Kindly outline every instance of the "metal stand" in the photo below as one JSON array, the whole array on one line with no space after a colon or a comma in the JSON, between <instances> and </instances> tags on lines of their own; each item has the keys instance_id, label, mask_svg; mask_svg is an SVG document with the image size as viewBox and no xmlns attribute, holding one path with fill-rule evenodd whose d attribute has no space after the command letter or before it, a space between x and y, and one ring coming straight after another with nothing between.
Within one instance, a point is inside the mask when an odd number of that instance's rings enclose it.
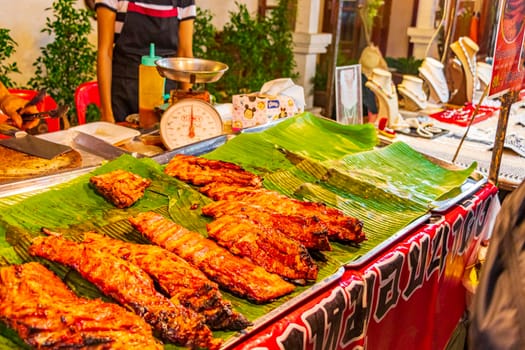
<instances>
[{"instance_id":1,"label":"metal stand","mask_svg":"<svg viewBox=\"0 0 525 350\"><path fill-rule=\"evenodd\" d=\"M497 186L499 172L504 145L511 106L519 99L519 91L509 91L500 97L501 106L495 138L489 174L489 181Z\"/></svg>"}]
</instances>

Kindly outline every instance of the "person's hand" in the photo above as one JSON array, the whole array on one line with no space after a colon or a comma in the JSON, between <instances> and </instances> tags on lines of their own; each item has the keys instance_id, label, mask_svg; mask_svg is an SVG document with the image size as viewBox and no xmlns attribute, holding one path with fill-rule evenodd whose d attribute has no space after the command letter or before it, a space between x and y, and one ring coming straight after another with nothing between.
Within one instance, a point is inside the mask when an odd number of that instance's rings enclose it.
<instances>
[{"instance_id":1,"label":"person's hand","mask_svg":"<svg viewBox=\"0 0 525 350\"><path fill-rule=\"evenodd\" d=\"M25 107L28 101L16 95L6 95L1 99L0 104L0 108L4 114L6 114L11 120L12 124L18 128L23 129L30 128L24 125L22 117L23 114L27 114L38 113L39 111L36 106L33 105ZM38 119L35 123L38 124Z\"/></svg>"}]
</instances>

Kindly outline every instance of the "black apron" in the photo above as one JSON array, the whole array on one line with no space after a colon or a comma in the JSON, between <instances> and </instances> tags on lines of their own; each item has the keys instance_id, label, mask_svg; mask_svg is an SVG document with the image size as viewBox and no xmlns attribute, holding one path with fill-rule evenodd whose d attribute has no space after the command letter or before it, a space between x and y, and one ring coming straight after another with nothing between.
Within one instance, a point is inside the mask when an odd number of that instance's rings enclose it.
<instances>
[{"instance_id":1,"label":"black apron","mask_svg":"<svg viewBox=\"0 0 525 350\"><path fill-rule=\"evenodd\" d=\"M150 43L155 43L155 55L163 57L176 56L178 47L179 20L176 16L170 17L151 17L147 15L135 12L127 12L121 33L115 44L113 51L112 84L112 108L116 122L124 121L127 116L138 112L138 74L141 57L149 54ZM177 0L141 0L142 3L169 5L177 6ZM175 81L166 80L166 89L167 93L176 87Z\"/></svg>"}]
</instances>

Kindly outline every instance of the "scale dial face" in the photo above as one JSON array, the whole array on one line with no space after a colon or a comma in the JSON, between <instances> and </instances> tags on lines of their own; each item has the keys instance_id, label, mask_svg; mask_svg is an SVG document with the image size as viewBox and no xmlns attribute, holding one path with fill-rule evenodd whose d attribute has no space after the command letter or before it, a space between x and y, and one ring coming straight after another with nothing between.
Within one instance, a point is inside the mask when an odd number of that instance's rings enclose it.
<instances>
[{"instance_id":1,"label":"scale dial face","mask_svg":"<svg viewBox=\"0 0 525 350\"><path fill-rule=\"evenodd\" d=\"M186 98L176 102L167 109L162 116L160 124L160 133L163 144L170 150L207 139L223 134L223 123L220 115L212 105L202 100L190 98Z\"/></svg>"}]
</instances>

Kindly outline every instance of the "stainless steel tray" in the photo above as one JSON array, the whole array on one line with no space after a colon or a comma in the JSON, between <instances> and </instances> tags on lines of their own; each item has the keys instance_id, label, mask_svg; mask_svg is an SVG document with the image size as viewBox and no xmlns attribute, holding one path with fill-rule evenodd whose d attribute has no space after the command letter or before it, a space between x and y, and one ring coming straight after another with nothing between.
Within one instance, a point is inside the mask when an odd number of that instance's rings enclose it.
<instances>
[{"instance_id":1,"label":"stainless steel tray","mask_svg":"<svg viewBox=\"0 0 525 350\"><path fill-rule=\"evenodd\" d=\"M461 194L436 205L437 208L415 220L369 251L355 260L345 264L331 275L317 282L300 294L290 299L263 316L254 321L254 325L244 332L240 332L227 341L223 348L229 348L244 340L255 331L264 327L290 310L293 306L298 305L333 285L340 279L346 269L353 269L368 263L379 254L429 221L433 212L437 213L448 210L453 205L477 190L487 181L484 177L470 180L461 187ZM88 167L68 172L64 174L57 174L0 186L0 198L22 193L33 193L37 191L44 191L52 186L68 181L91 171L97 167ZM177 154L200 155L210 152L223 145L236 135L232 134L220 136L193 144L178 148L151 158L160 164L165 164ZM264 126L248 129L243 132L257 132L269 128L268 124ZM440 165L445 164L440 161Z\"/></svg>"},{"instance_id":2,"label":"stainless steel tray","mask_svg":"<svg viewBox=\"0 0 525 350\"><path fill-rule=\"evenodd\" d=\"M191 155L198 156L210 152L219 147L225 144L230 138L234 137L234 135L223 135L205 140L192 144L177 148L151 158L160 164L166 164L177 154Z\"/></svg>"},{"instance_id":3,"label":"stainless steel tray","mask_svg":"<svg viewBox=\"0 0 525 350\"><path fill-rule=\"evenodd\" d=\"M81 175L88 173L97 167L95 166L91 166L64 172L22 180L14 182L5 183L0 185L0 198L4 198L21 194L43 192L49 189L53 186L69 181Z\"/></svg>"},{"instance_id":4,"label":"stainless steel tray","mask_svg":"<svg viewBox=\"0 0 525 350\"><path fill-rule=\"evenodd\" d=\"M459 188L459 193L456 195L446 199L441 200L437 200L431 203L430 212L438 214L443 213L449 210L450 208L471 195L476 192L488 182L487 177L478 171L474 171ZM459 166L444 160L427 155L423 155L428 159L434 163L448 170L457 170L461 169Z\"/></svg>"},{"instance_id":5,"label":"stainless steel tray","mask_svg":"<svg viewBox=\"0 0 525 350\"><path fill-rule=\"evenodd\" d=\"M450 209L450 208L473 194L483 187L488 181L485 177L477 178L468 178L465 182L460 188L460 194L457 195L451 198L439 201L435 201L431 204L436 207L431 209L431 213L444 213Z\"/></svg>"}]
</instances>

